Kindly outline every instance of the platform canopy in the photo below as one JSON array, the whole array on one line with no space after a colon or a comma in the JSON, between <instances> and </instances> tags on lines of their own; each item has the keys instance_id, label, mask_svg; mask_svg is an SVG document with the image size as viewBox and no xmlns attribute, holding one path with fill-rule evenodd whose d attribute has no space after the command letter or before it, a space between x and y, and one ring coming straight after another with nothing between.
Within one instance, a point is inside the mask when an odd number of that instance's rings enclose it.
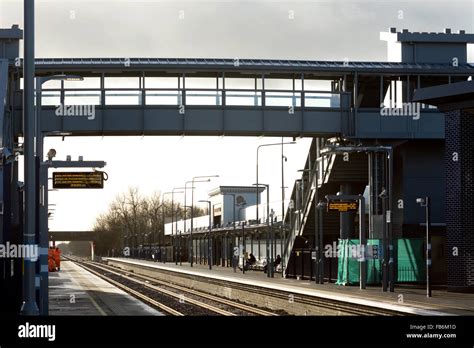
<instances>
[{"instance_id":1,"label":"platform canopy","mask_svg":"<svg viewBox=\"0 0 474 348\"><path fill-rule=\"evenodd\" d=\"M474 108L474 81L466 81L464 82L460 82L424 88L416 90L413 99L414 102L419 102L436 106L442 111L446 112L447 111L471 108Z\"/></svg>"}]
</instances>

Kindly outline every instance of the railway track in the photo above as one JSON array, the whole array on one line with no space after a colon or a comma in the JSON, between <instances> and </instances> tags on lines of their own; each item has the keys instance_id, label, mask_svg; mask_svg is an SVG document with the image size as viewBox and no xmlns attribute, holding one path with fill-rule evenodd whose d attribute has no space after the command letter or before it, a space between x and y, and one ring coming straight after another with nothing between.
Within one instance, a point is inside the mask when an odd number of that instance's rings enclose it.
<instances>
[{"instance_id":1,"label":"railway track","mask_svg":"<svg viewBox=\"0 0 474 348\"><path fill-rule=\"evenodd\" d=\"M230 281L206 278L206 283L213 284L222 287L228 287L234 290L239 290L260 295L263 297L272 298L288 301L289 295L291 295L294 302L307 306L317 307L329 311L335 311L339 315L375 316L406 316L408 314L389 309L362 305L358 304L352 304L347 302L299 294L293 294L286 291L264 288ZM198 281L203 279L193 275L181 274L174 272L161 269L151 268L145 265L141 266L135 264L134 267L141 267L151 269L156 272L180 277ZM147 280L165 283L154 277L144 276ZM172 285L186 289L188 288L177 285ZM116 270L120 268L112 267Z\"/></svg>"},{"instance_id":2,"label":"railway track","mask_svg":"<svg viewBox=\"0 0 474 348\"><path fill-rule=\"evenodd\" d=\"M169 315L179 316L188 315L203 315L242 316L246 315L263 316L275 316L279 314L219 297L178 285L165 282L152 277L133 273L110 266L99 263L84 260L72 257L64 257L69 260L136 297L146 303L156 308Z\"/></svg>"}]
</instances>

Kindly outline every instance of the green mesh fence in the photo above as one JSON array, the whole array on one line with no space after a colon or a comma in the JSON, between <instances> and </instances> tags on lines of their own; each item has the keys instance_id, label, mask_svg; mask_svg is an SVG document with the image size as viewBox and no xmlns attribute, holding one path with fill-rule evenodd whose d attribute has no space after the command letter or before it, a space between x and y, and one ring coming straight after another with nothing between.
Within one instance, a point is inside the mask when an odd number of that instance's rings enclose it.
<instances>
[{"instance_id":1,"label":"green mesh fence","mask_svg":"<svg viewBox=\"0 0 474 348\"><path fill-rule=\"evenodd\" d=\"M418 282L423 281L425 277L423 239L398 239L396 244L395 255L397 262L396 278L398 282ZM341 285L351 285L359 283L359 258L360 256L359 239L340 239L338 245L338 275L336 284ZM366 241L368 246L367 271L367 284L377 284L381 283L382 275L381 267L382 257L382 241L378 239L370 239Z\"/></svg>"},{"instance_id":2,"label":"green mesh fence","mask_svg":"<svg viewBox=\"0 0 474 348\"><path fill-rule=\"evenodd\" d=\"M398 239L397 248L397 259L398 263L397 270L397 282L421 282L425 281L426 270L425 267L425 256L424 258L425 251L424 247L425 247L424 239L420 238L415 239Z\"/></svg>"}]
</instances>

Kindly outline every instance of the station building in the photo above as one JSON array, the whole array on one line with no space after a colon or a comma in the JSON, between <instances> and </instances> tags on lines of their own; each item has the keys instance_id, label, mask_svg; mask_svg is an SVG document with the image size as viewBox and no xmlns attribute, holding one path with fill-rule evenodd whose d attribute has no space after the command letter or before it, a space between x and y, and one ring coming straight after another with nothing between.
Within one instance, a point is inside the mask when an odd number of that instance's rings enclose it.
<instances>
[{"instance_id":1,"label":"station building","mask_svg":"<svg viewBox=\"0 0 474 348\"><path fill-rule=\"evenodd\" d=\"M211 210L210 214L194 218L182 219L165 224L164 234L172 239L174 248L173 255L183 262L189 262L191 256L189 250L189 244L192 237L194 262L208 263L209 247L212 248L212 256L214 264L231 265L231 251L234 246L238 246L240 255L252 253L261 264L267 263L267 236L274 249L274 258L282 253L283 220L281 200L267 202L265 196L266 186L259 186L257 191L257 186L219 186L208 192L208 197L205 201L197 199L199 205L210 204ZM286 201L285 206L292 205L291 201ZM257 205L257 193L259 197L259 204ZM212 240L211 246L209 237L210 235Z\"/></svg>"}]
</instances>

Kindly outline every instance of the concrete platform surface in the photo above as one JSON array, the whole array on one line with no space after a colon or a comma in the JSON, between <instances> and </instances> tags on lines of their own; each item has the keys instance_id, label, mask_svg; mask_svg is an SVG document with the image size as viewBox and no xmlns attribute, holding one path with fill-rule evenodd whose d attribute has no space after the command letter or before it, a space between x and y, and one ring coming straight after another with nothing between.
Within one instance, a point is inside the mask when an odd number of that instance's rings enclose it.
<instances>
[{"instance_id":1,"label":"concrete platform surface","mask_svg":"<svg viewBox=\"0 0 474 348\"><path fill-rule=\"evenodd\" d=\"M87 315L96 316L119 315L162 315L160 312L144 304L135 298L125 292L70 261L61 261L61 272L49 272L49 315Z\"/></svg>"},{"instance_id":2,"label":"concrete platform surface","mask_svg":"<svg viewBox=\"0 0 474 348\"><path fill-rule=\"evenodd\" d=\"M301 294L382 308L399 311L407 314L424 315L474 315L474 294L448 292L443 290L433 290L431 299L426 297L426 290L419 286L401 285L396 286L394 293L382 292L381 286L368 286L363 291L357 286L340 286L332 283L317 284L313 281L282 278L281 273L275 273L275 278L269 278L261 271L246 271L244 275L239 269L235 274L231 268L215 266L210 271L207 265L196 264L191 268L189 263L182 263L182 265L167 262L166 264L143 260L124 258L104 258L106 259L145 265L160 269L205 277L230 281L267 288L278 289L296 294Z\"/></svg>"}]
</instances>

